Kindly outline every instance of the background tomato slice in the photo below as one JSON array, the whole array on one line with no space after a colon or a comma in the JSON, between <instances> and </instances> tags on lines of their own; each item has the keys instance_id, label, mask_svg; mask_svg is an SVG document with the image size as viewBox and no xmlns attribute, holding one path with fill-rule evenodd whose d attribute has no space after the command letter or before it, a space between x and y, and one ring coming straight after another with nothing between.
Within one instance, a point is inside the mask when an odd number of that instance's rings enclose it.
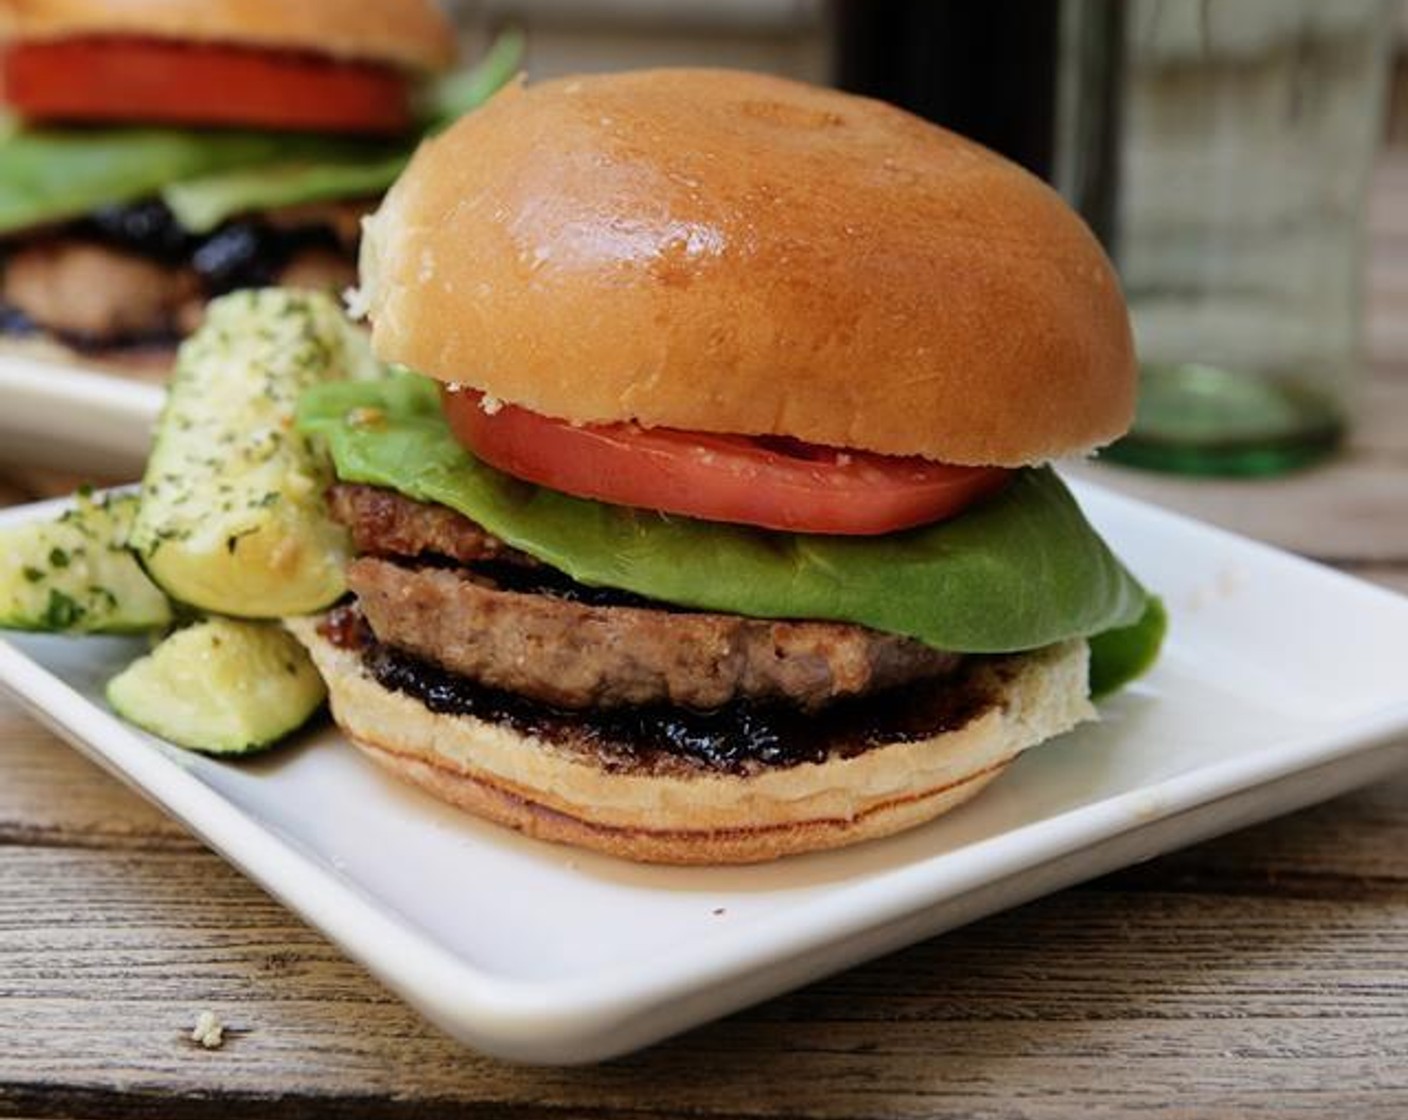
<instances>
[{"instance_id":1,"label":"background tomato slice","mask_svg":"<svg viewBox=\"0 0 1408 1120\"><path fill-rule=\"evenodd\" d=\"M443 395L445 413L456 438L482 460L517 477L580 497L700 518L788 531L852 535L882 534L947 518L999 488L1012 473L1003 468L955 466L924 460L826 448L790 440L646 429L627 424L576 426L509 405L486 411L479 392L447 389Z\"/></svg>"},{"instance_id":2,"label":"background tomato slice","mask_svg":"<svg viewBox=\"0 0 1408 1120\"><path fill-rule=\"evenodd\" d=\"M409 94L404 76L393 68L369 63L336 61L310 54L238 46L128 37L86 37L61 40L12 44L0 59L0 95L21 118L39 121L159 123L217 125L328 132L395 133L411 124Z\"/></svg>"}]
</instances>

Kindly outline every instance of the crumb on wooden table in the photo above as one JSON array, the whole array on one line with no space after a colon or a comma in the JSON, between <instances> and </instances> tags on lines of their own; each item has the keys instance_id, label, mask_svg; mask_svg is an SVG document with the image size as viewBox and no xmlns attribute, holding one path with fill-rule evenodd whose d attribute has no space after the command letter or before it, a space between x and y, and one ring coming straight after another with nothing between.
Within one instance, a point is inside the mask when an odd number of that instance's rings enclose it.
<instances>
[{"instance_id":1,"label":"crumb on wooden table","mask_svg":"<svg viewBox=\"0 0 1408 1120\"><path fill-rule=\"evenodd\" d=\"M199 1013L190 1036L192 1041L197 1042L206 1049L216 1049L222 1047L224 1026L214 1013L208 1010L204 1010Z\"/></svg>"}]
</instances>

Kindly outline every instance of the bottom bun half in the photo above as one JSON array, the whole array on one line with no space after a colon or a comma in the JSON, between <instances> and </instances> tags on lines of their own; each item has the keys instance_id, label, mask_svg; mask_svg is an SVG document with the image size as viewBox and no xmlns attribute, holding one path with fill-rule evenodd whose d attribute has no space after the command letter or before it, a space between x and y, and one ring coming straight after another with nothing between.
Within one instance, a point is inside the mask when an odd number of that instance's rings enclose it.
<instances>
[{"instance_id":1,"label":"bottom bun half","mask_svg":"<svg viewBox=\"0 0 1408 1120\"><path fill-rule=\"evenodd\" d=\"M684 864L750 863L882 837L921 824L967 800L995 778L1022 751L1095 716L1087 695L1087 647L1083 641L1067 642L1027 654L993 659L971 678L986 700L961 727L927 737L874 745L855 755L735 773L679 768L672 772L630 772L607 766L578 746L470 716L435 714L413 697L387 689L365 669L359 652L336 647L319 632L320 618L289 619L288 626L309 651L328 685L334 718L354 744L391 772L466 810L531 836L639 861Z\"/></svg>"}]
</instances>

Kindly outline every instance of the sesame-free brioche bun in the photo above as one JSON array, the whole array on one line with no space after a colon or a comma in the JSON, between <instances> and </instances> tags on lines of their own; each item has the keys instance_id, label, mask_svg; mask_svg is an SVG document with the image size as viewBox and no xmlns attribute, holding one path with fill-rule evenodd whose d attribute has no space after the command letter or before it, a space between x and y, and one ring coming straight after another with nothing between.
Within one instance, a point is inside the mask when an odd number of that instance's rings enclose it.
<instances>
[{"instance_id":1,"label":"sesame-free brioche bun","mask_svg":"<svg viewBox=\"0 0 1408 1120\"><path fill-rule=\"evenodd\" d=\"M450 23L431 0L0 0L0 39L51 40L84 36L140 36L313 52L343 59L379 62L411 70L431 70L446 67L454 56L454 34Z\"/></svg>"},{"instance_id":2,"label":"sesame-free brioche bun","mask_svg":"<svg viewBox=\"0 0 1408 1120\"><path fill-rule=\"evenodd\" d=\"M1094 716L1087 695L1087 646L1079 640L990 662L980 669L971 686L987 699L961 726L923 739L877 745L858 754L740 774L703 771L637 772L608 765L571 738L548 739L473 717L432 712L418 700L383 687L365 668L359 654L333 645L319 631L319 617L285 621L309 651L328 686L334 719L357 747L389 771L470 812L535 837L641 861L686 864L746 863L841 846L891 834L930 820L975 795L1023 750Z\"/></svg>"},{"instance_id":3,"label":"sesame-free brioche bun","mask_svg":"<svg viewBox=\"0 0 1408 1120\"><path fill-rule=\"evenodd\" d=\"M1121 435L1133 417L1134 361L1126 308L1112 267L1088 229L1051 189L1019 167L973 143L883 103L768 76L717 70L656 70L512 86L422 148L367 227L362 256L363 292L379 357L554 417L583 422L623 421L690 430L790 436L811 442L969 464L1021 465L1092 448Z\"/></svg>"}]
</instances>

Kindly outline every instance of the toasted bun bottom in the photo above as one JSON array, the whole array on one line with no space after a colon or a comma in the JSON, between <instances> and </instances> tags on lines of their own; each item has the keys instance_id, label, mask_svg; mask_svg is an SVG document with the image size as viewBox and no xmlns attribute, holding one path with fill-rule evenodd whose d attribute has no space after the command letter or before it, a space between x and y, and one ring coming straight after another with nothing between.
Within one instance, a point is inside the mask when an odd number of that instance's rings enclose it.
<instances>
[{"instance_id":1,"label":"toasted bun bottom","mask_svg":"<svg viewBox=\"0 0 1408 1120\"><path fill-rule=\"evenodd\" d=\"M686 864L748 863L881 837L925 822L976 794L1023 750L1095 716L1087 697L1087 647L1082 641L1064 643L1030 654L992 661L973 683L993 699L961 728L920 740L881 745L854 756L738 774L702 771L685 775L610 771L588 752L473 717L435 714L415 699L383 688L365 669L358 653L333 646L318 631L319 618L291 619L289 626L311 653L329 688L333 717L357 746L385 768L462 808L535 837L641 861Z\"/></svg>"}]
</instances>

